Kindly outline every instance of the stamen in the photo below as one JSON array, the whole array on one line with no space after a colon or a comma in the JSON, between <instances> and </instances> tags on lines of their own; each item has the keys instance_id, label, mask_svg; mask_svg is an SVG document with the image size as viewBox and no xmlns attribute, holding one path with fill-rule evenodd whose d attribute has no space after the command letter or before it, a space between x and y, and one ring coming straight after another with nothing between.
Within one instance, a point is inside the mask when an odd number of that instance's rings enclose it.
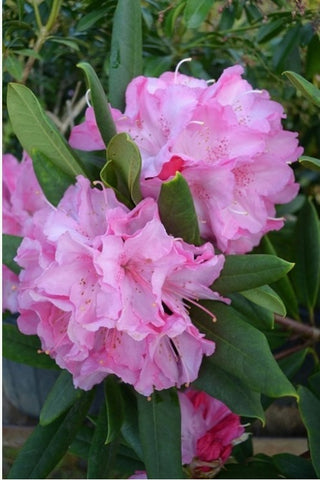
<instances>
[{"instance_id":1,"label":"stamen","mask_svg":"<svg viewBox=\"0 0 320 480\"><path fill-rule=\"evenodd\" d=\"M216 316L210 311L205 307L196 301L192 300L191 298L187 298L187 301L199 308L209 315L212 319L213 322L215 323L217 320Z\"/></svg>"},{"instance_id":2,"label":"stamen","mask_svg":"<svg viewBox=\"0 0 320 480\"><path fill-rule=\"evenodd\" d=\"M244 211L237 210L233 208L229 207L228 209L233 213L235 213L241 215L248 215L248 212Z\"/></svg>"},{"instance_id":3,"label":"stamen","mask_svg":"<svg viewBox=\"0 0 320 480\"><path fill-rule=\"evenodd\" d=\"M210 79L205 82L209 85L216 83L216 80L214 79Z\"/></svg>"},{"instance_id":4,"label":"stamen","mask_svg":"<svg viewBox=\"0 0 320 480\"><path fill-rule=\"evenodd\" d=\"M192 121L190 121L189 124L194 124L201 125L201 126L206 124L204 123L206 122L194 120Z\"/></svg>"},{"instance_id":5,"label":"stamen","mask_svg":"<svg viewBox=\"0 0 320 480\"><path fill-rule=\"evenodd\" d=\"M183 59L177 64L175 71L174 77L174 81L175 85L177 83L177 79L178 73L180 67L183 63L192 61L192 58L190 57Z\"/></svg>"},{"instance_id":6,"label":"stamen","mask_svg":"<svg viewBox=\"0 0 320 480\"><path fill-rule=\"evenodd\" d=\"M277 221L283 221L286 219L283 217L267 217L268 220Z\"/></svg>"},{"instance_id":7,"label":"stamen","mask_svg":"<svg viewBox=\"0 0 320 480\"><path fill-rule=\"evenodd\" d=\"M86 102L89 108L93 107L92 106L89 100L89 96L91 91L89 88L86 92L85 96Z\"/></svg>"}]
</instances>

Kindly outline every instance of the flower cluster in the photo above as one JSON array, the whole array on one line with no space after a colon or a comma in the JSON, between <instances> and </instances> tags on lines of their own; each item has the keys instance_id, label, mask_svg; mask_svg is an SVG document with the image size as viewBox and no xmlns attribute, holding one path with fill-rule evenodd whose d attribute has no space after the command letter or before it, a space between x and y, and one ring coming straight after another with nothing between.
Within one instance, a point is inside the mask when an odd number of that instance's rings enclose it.
<instances>
[{"instance_id":1,"label":"flower cluster","mask_svg":"<svg viewBox=\"0 0 320 480\"><path fill-rule=\"evenodd\" d=\"M204 392L189 388L184 392L178 392L181 414L181 438L182 464L186 466L190 472L192 478L211 478L217 474L223 465L229 458L231 454L233 446L245 440L247 435L244 428L241 424L239 416L235 414L222 402ZM147 476L145 471L136 471L134 475L130 476L131 479L145 479Z\"/></svg>"},{"instance_id":2,"label":"flower cluster","mask_svg":"<svg viewBox=\"0 0 320 480\"><path fill-rule=\"evenodd\" d=\"M18 299L20 315L18 321L19 329L26 334L37 334L41 340L43 350L54 358L59 366L72 372L75 386L86 390L103 380L108 374L113 373L134 386L138 392L148 396L154 389L162 389L189 383L197 377L203 355L211 355L214 351L214 343L204 338L191 321L187 307L201 298L220 300L219 295L208 288L219 275L224 263L224 256L215 254L210 242L198 247L168 235L160 220L156 202L151 198L147 198L131 211L117 200L112 189L91 187L89 180L79 175L75 185L69 187L56 208L47 206L46 214L35 216L33 228L24 238L18 250L16 261L23 269L21 273Z\"/></svg>"},{"instance_id":3,"label":"flower cluster","mask_svg":"<svg viewBox=\"0 0 320 480\"><path fill-rule=\"evenodd\" d=\"M211 241L224 253L246 253L260 242L262 236L271 230L278 230L283 226L284 218L276 218L275 205L289 202L296 196L299 187L294 181L293 171L288 164L297 160L303 149L298 146L297 135L282 128L281 120L285 116L281 104L271 100L267 91L254 90L250 84L242 78L243 68L237 65L226 69L216 83L209 85L205 82L179 73L166 72L158 78L137 77L129 84L126 94L126 108L123 114L116 109L112 110L118 132L128 132L139 147L142 157L141 186L144 196L158 197L161 185L179 171L187 181L192 194L199 222L201 237ZM85 123L74 127L69 143L77 149L94 150L105 148L96 124L93 109L88 107Z\"/></svg>"}]
</instances>

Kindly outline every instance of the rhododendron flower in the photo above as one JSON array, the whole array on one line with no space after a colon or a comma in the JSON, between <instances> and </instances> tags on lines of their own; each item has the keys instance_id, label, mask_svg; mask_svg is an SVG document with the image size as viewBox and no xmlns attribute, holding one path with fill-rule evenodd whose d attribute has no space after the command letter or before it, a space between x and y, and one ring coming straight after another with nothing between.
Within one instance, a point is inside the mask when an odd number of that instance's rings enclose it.
<instances>
[{"instance_id":1,"label":"rhododendron flower","mask_svg":"<svg viewBox=\"0 0 320 480\"><path fill-rule=\"evenodd\" d=\"M116 374L142 394L149 395L154 390L189 383L197 377L203 355L211 355L214 351L214 343L206 339L191 322L187 306L199 299L223 300L209 288L219 275L224 263L224 256L215 254L212 245L208 243L198 248L168 234L160 220L156 202L151 198L145 199L131 211L118 201L112 189L91 188L89 180L79 176L76 185L68 188L56 209L52 207L43 224L41 231L25 237L18 251L16 260L23 269L20 275L18 326L24 334L37 334L41 340L43 350L55 359L58 365L72 372L75 386L87 390L111 373Z\"/></svg>"},{"instance_id":2,"label":"rhododendron flower","mask_svg":"<svg viewBox=\"0 0 320 480\"><path fill-rule=\"evenodd\" d=\"M2 229L3 233L18 236L23 236L29 232L33 228L34 220L34 214L40 210L47 207L47 202L35 175L30 157L24 153L21 163L12 154L4 154L2 166ZM2 306L3 310L8 310L14 313L17 311L17 298L18 276L3 264L2 269L2 288L3 302Z\"/></svg>"},{"instance_id":3,"label":"rhododendron flower","mask_svg":"<svg viewBox=\"0 0 320 480\"><path fill-rule=\"evenodd\" d=\"M204 392L190 388L184 392L178 392L181 414L181 436L182 464L188 467L193 478L201 478L207 475L209 479L217 473L230 456L234 445L243 441L246 439L245 429L241 424L241 420L239 416L231 412L225 404ZM147 478L146 472L142 471L136 471L134 475L130 476L131 479L143 479Z\"/></svg>"},{"instance_id":4,"label":"rhododendron flower","mask_svg":"<svg viewBox=\"0 0 320 480\"><path fill-rule=\"evenodd\" d=\"M231 412L225 404L202 391L189 389L185 392L178 392L180 403L181 412L182 438L182 464L189 464L191 471L194 475L204 472L219 470L230 456L234 445L243 440L244 428L241 424L239 416Z\"/></svg>"},{"instance_id":5,"label":"rhododendron flower","mask_svg":"<svg viewBox=\"0 0 320 480\"><path fill-rule=\"evenodd\" d=\"M211 241L224 253L246 253L260 242L261 237L271 230L279 230L283 225L285 219L276 217L275 205L289 202L296 196L299 187L294 181L293 171L288 164L295 161L302 153L302 148L298 147L297 134L283 129L281 121L285 117L281 104L271 100L267 92L255 90L242 76L243 68L238 65L226 69L215 84L209 85L204 81L176 73L166 72L158 78L137 77L129 84L126 94L126 108L124 113L111 109L119 132L128 132L139 147L142 157L141 185L144 196L158 197L162 183L172 178L179 170L189 184L197 213L202 237ZM73 128L70 139L71 145L77 148L105 148L95 122L93 110L89 109L86 115L86 122Z\"/></svg>"}]
</instances>

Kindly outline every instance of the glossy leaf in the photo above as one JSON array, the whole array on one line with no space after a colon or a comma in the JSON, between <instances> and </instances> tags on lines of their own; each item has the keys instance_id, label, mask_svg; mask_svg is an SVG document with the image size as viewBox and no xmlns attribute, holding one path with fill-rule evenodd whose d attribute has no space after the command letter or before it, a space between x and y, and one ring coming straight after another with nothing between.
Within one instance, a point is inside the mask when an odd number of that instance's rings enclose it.
<instances>
[{"instance_id":1,"label":"glossy leaf","mask_svg":"<svg viewBox=\"0 0 320 480\"><path fill-rule=\"evenodd\" d=\"M297 73L290 71L286 71L282 73L287 76L290 81L305 97L317 106L320 107L320 90L307 80Z\"/></svg>"},{"instance_id":2,"label":"glossy leaf","mask_svg":"<svg viewBox=\"0 0 320 480\"><path fill-rule=\"evenodd\" d=\"M320 171L320 159L308 156L302 156L299 158L299 162L305 167L312 170L316 171Z\"/></svg>"},{"instance_id":3,"label":"glossy leaf","mask_svg":"<svg viewBox=\"0 0 320 480\"><path fill-rule=\"evenodd\" d=\"M101 178L105 185L114 188L119 200L125 202L129 207L132 203L137 204L142 198L140 187L141 156L138 148L127 133L120 133L113 137L108 146L107 151L107 162L101 171Z\"/></svg>"},{"instance_id":4,"label":"glossy leaf","mask_svg":"<svg viewBox=\"0 0 320 480\"><path fill-rule=\"evenodd\" d=\"M198 245L200 244L200 238L198 222L191 193L188 184L181 174L178 171L173 179L162 184L158 201L160 217L168 233L184 239L187 243Z\"/></svg>"},{"instance_id":5,"label":"glossy leaf","mask_svg":"<svg viewBox=\"0 0 320 480\"><path fill-rule=\"evenodd\" d=\"M40 424L43 426L47 425L53 422L72 406L74 402L82 396L84 392L82 390L74 388L71 374L66 371L62 371L53 387L49 393L40 413Z\"/></svg>"},{"instance_id":6,"label":"glossy leaf","mask_svg":"<svg viewBox=\"0 0 320 480\"><path fill-rule=\"evenodd\" d=\"M69 448L69 452L74 455L79 457L85 460L88 460L88 456L90 447L92 443L92 439L94 431L88 424L84 424L79 429L76 436L72 442Z\"/></svg>"},{"instance_id":7,"label":"glossy leaf","mask_svg":"<svg viewBox=\"0 0 320 480\"><path fill-rule=\"evenodd\" d=\"M41 152L35 149L32 149L31 156L32 156L33 166L36 176L45 196L52 205L57 206L68 187L75 182L75 177L66 173L49 158Z\"/></svg>"},{"instance_id":8,"label":"glossy leaf","mask_svg":"<svg viewBox=\"0 0 320 480\"><path fill-rule=\"evenodd\" d=\"M184 17L188 28L198 28L205 20L208 15L213 4L212 0L187 0L184 12Z\"/></svg>"},{"instance_id":9,"label":"glossy leaf","mask_svg":"<svg viewBox=\"0 0 320 480\"><path fill-rule=\"evenodd\" d=\"M313 394L309 389L303 386L299 386L298 390L299 398L298 404L301 416L307 431L312 462L317 475L320 476L320 457L319 453L320 437L320 418L319 414L320 410L320 399Z\"/></svg>"},{"instance_id":10,"label":"glossy leaf","mask_svg":"<svg viewBox=\"0 0 320 480\"><path fill-rule=\"evenodd\" d=\"M221 275L212 285L212 289L222 294L226 294L254 288L273 282L284 276L287 272L293 268L293 264L272 255L256 254L248 255L232 255L226 256L226 260Z\"/></svg>"},{"instance_id":11,"label":"glossy leaf","mask_svg":"<svg viewBox=\"0 0 320 480\"><path fill-rule=\"evenodd\" d=\"M121 433L125 441L128 445L135 453L138 458L142 460L143 456L141 443L139 435L138 417L137 406L137 400L132 388L127 385L123 383L120 385L122 392L122 396L124 404L124 417L123 422L121 428Z\"/></svg>"},{"instance_id":12,"label":"glossy leaf","mask_svg":"<svg viewBox=\"0 0 320 480\"><path fill-rule=\"evenodd\" d=\"M22 334L15 325L4 324L2 333L3 337L3 356L8 359L16 362L36 367L55 370L59 370L59 368L54 361L49 356L42 352L39 338L36 336Z\"/></svg>"},{"instance_id":13,"label":"glossy leaf","mask_svg":"<svg viewBox=\"0 0 320 480\"><path fill-rule=\"evenodd\" d=\"M294 318L298 320L299 318L299 313L297 297L295 293L291 282L288 275L285 275L276 282L269 284L278 294L284 303L286 307L288 314ZM263 253L274 255L278 255L271 241L268 236L264 236L260 245L261 251Z\"/></svg>"},{"instance_id":14,"label":"glossy leaf","mask_svg":"<svg viewBox=\"0 0 320 480\"><path fill-rule=\"evenodd\" d=\"M308 353L308 349L303 349L279 360L278 359L278 363L281 369L287 377L287 378L292 379L296 373L298 373L304 362Z\"/></svg>"},{"instance_id":15,"label":"glossy leaf","mask_svg":"<svg viewBox=\"0 0 320 480\"><path fill-rule=\"evenodd\" d=\"M11 83L8 87L8 95L7 102L8 110L13 129L24 149L31 155L33 149L40 151L65 173L74 177L79 174L86 175L85 171L80 164L79 160L74 153L51 120L47 117L35 95L25 86L19 84Z\"/></svg>"},{"instance_id":16,"label":"glossy leaf","mask_svg":"<svg viewBox=\"0 0 320 480\"><path fill-rule=\"evenodd\" d=\"M85 73L90 94L91 102L93 107L98 128L105 145L107 146L112 137L117 133L108 103L108 101L100 81L96 73L90 64L85 62L80 62L77 66L82 69Z\"/></svg>"},{"instance_id":17,"label":"glossy leaf","mask_svg":"<svg viewBox=\"0 0 320 480\"><path fill-rule=\"evenodd\" d=\"M267 285L264 285L253 289L241 291L240 294L252 302L271 311L280 315L285 316L286 314L286 309L281 299L271 287Z\"/></svg>"},{"instance_id":18,"label":"glossy leaf","mask_svg":"<svg viewBox=\"0 0 320 480\"><path fill-rule=\"evenodd\" d=\"M258 454L251 458L244 464L236 464L232 463L224 465L223 469L219 473L218 478L225 479L266 479L273 479L278 478L279 472L273 463L272 458L262 454Z\"/></svg>"},{"instance_id":19,"label":"glossy leaf","mask_svg":"<svg viewBox=\"0 0 320 480\"><path fill-rule=\"evenodd\" d=\"M320 229L318 217L316 210L311 200L307 199L299 214L295 230L294 255L295 267L292 272L292 278L298 298L302 304L307 306L312 309L316 304L320 280Z\"/></svg>"},{"instance_id":20,"label":"glossy leaf","mask_svg":"<svg viewBox=\"0 0 320 480\"><path fill-rule=\"evenodd\" d=\"M84 420L92 400L92 392L87 392L79 399L74 404L68 412L46 426L37 425L20 451L9 473L8 478L19 479L41 479L46 478L66 453L79 428Z\"/></svg>"},{"instance_id":21,"label":"glossy leaf","mask_svg":"<svg viewBox=\"0 0 320 480\"><path fill-rule=\"evenodd\" d=\"M141 4L140 0L118 0L117 7L114 15L111 46L109 78L109 98L112 106L124 112L125 100L125 93L127 86L131 80L142 73L142 39L141 16Z\"/></svg>"},{"instance_id":22,"label":"glossy leaf","mask_svg":"<svg viewBox=\"0 0 320 480\"><path fill-rule=\"evenodd\" d=\"M103 404L100 409L90 447L89 446L88 461L87 478L107 478L106 474L108 468L110 444L108 447L105 443L108 433L108 426L106 408L105 404Z\"/></svg>"},{"instance_id":23,"label":"glossy leaf","mask_svg":"<svg viewBox=\"0 0 320 480\"><path fill-rule=\"evenodd\" d=\"M294 388L282 372L272 354L267 341L265 335L243 320L236 310L221 302L214 302L204 301L204 306L215 314L218 320L214 323L205 311L198 309L192 311L193 322L206 337L216 343L216 350L212 357L211 363L226 371L244 383L252 390L272 397L291 396L297 396Z\"/></svg>"},{"instance_id":24,"label":"glossy leaf","mask_svg":"<svg viewBox=\"0 0 320 480\"><path fill-rule=\"evenodd\" d=\"M254 327L264 331L273 329L274 325L274 316L272 312L252 302L243 296L239 293L234 293L227 296L231 299L231 306L236 310L238 314L241 314L243 320L248 322Z\"/></svg>"},{"instance_id":25,"label":"glossy leaf","mask_svg":"<svg viewBox=\"0 0 320 480\"><path fill-rule=\"evenodd\" d=\"M2 263L6 265L12 271L18 275L21 269L19 265L14 261L14 259L17 253L17 250L20 245L22 241L22 237L6 234L2 234Z\"/></svg>"},{"instance_id":26,"label":"glossy leaf","mask_svg":"<svg viewBox=\"0 0 320 480\"><path fill-rule=\"evenodd\" d=\"M192 385L197 389L206 391L210 395L226 404L233 412L241 416L260 419L264 423L264 412L260 400L260 394L249 389L246 382L242 382L241 380L214 363L212 363L213 356L203 359L199 375L196 381Z\"/></svg>"},{"instance_id":27,"label":"glossy leaf","mask_svg":"<svg viewBox=\"0 0 320 480\"><path fill-rule=\"evenodd\" d=\"M300 456L287 453L273 455L272 459L274 464L284 478L297 479L310 479L317 478L316 474L310 461Z\"/></svg>"},{"instance_id":28,"label":"glossy leaf","mask_svg":"<svg viewBox=\"0 0 320 480\"><path fill-rule=\"evenodd\" d=\"M146 469L148 478L155 478L159 479L163 478L178 479L183 478L181 463L181 431L180 408L177 393L173 388L169 390L154 391L150 399L138 394L138 404L139 428Z\"/></svg>"},{"instance_id":29,"label":"glossy leaf","mask_svg":"<svg viewBox=\"0 0 320 480\"><path fill-rule=\"evenodd\" d=\"M119 382L117 378L109 374L104 383L105 387L105 395L107 414L107 436L104 442L107 444L113 441L118 437L123 423L124 417L124 406L120 387Z\"/></svg>"},{"instance_id":30,"label":"glossy leaf","mask_svg":"<svg viewBox=\"0 0 320 480\"><path fill-rule=\"evenodd\" d=\"M272 62L275 70L280 73L289 68L292 67L291 61L294 56L295 60L299 60L299 55L296 57L296 54L300 39L301 32L301 28L300 24L296 24L296 25L287 30L281 41L277 47L274 51Z\"/></svg>"}]
</instances>

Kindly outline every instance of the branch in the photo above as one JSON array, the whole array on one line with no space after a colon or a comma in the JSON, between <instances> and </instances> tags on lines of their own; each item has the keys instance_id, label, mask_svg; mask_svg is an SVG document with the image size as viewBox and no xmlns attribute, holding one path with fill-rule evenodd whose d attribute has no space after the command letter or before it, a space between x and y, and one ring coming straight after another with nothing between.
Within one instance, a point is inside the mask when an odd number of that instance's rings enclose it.
<instances>
[{"instance_id":1,"label":"branch","mask_svg":"<svg viewBox=\"0 0 320 480\"><path fill-rule=\"evenodd\" d=\"M307 337L315 341L320 341L320 329L296 321L290 318L286 317L282 317L275 313L275 321L286 329L291 330L296 333L300 336Z\"/></svg>"}]
</instances>

